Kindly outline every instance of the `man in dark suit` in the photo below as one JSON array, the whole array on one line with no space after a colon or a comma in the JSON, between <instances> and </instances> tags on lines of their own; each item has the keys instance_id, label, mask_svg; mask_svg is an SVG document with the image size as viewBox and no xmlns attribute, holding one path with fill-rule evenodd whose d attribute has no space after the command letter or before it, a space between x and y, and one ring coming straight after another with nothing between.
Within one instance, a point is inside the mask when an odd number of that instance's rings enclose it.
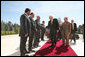
<instances>
[{"instance_id":1,"label":"man in dark suit","mask_svg":"<svg viewBox=\"0 0 85 57\"><path fill-rule=\"evenodd\" d=\"M30 30L31 26L30 28L31 25L29 17L30 13L31 10L28 8L25 9L25 14L22 14L20 18L20 31L19 36L21 37L20 42L20 48L21 56L25 56L26 52L27 53L26 47L25 44L26 46L27 37L29 36L30 38Z\"/></svg>"},{"instance_id":2,"label":"man in dark suit","mask_svg":"<svg viewBox=\"0 0 85 57\"><path fill-rule=\"evenodd\" d=\"M42 21L41 28L41 40L44 41L44 37L45 31L45 21Z\"/></svg>"},{"instance_id":3,"label":"man in dark suit","mask_svg":"<svg viewBox=\"0 0 85 57\"><path fill-rule=\"evenodd\" d=\"M34 48L38 47L40 36L40 26L41 28L40 21L40 16L37 16L37 19L35 20L36 26L36 31L35 36L34 45L33 43Z\"/></svg>"},{"instance_id":4,"label":"man in dark suit","mask_svg":"<svg viewBox=\"0 0 85 57\"><path fill-rule=\"evenodd\" d=\"M33 49L32 51L32 48L33 44L32 46L33 42L34 36L36 32L35 22L34 24L35 21L33 20L34 16L34 13L31 13L29 18L31 22L31 35L29 39L29 46L28 44L29 48L28 49L30 54L30 51L35 52Z\"/></svg>"},{"instance_id":5,"label":"man in dark suit","mask_svg":"<svg viewBox=\"0 0 85 57\"><path fill-rule=\"evenodd\" d=\"M57 19L55 17L54 20L52 16L49 16L50 21L48 23L48 27L50 30L50 37L52 45L50 46L54 46L55 45L56 47L56 41L57 41L56 37L56 33L60 32L59 31L59 24Z\"/></svg>"},{"instance_id":6,"label":"man in dark suit","mask_svg":"<svg viewBox=\"0 0 85 57\"><path fill-rule=\"evenodd\" d=\"M71 39L70 43L71 42L73 38L75 45L76 43L75 34L77 31L77 26L75 22L74 24L74 20L71 20Z\"/></svg>"}]
</instances>

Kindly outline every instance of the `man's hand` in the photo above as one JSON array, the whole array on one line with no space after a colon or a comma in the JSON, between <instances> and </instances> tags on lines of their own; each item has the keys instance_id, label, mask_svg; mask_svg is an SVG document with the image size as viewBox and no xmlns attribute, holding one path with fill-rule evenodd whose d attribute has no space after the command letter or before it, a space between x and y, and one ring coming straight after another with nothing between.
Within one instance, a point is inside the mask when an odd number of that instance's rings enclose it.
<instances>
[{"instance_id":1,"label":"man's hand","mask_svg":"<svg viewBox=\"0 0 85 57\"><path fill-rule=\"evenodd\" d=\"M25 34L25 37L30 36L27 34L29 33Z\"/></svg>"},{"instance_id":2,"label":"man's hand","mask_svg":"<svg viewBox=\"0 0 85 57\"><path fill-rule=\"evenodd\" d=\"M57 34L59 31L60 30L57 30Z\"/></svg>"}]
</instances>

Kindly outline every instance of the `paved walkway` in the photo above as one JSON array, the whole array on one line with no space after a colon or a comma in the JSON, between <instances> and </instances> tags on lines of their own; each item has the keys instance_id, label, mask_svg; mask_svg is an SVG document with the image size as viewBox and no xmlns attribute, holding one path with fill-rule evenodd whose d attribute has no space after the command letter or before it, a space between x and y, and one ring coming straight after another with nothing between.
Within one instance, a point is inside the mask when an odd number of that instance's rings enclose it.
<instances>
[{"instance_id":1,"label":"paved walkway","mask_svg":"<svg viewBox=\"0 0 85 57\"><path fill-rule=\"evenodd\" d=\"M17 35L19 34L15 35L9 35L1 36L1 56L20 56L19 46L20 42L20 37ZM79 35L80 39L78 40L77 41L76 45L75 45L72 43L70 44L72 48L76 53L78 56L84 56L84 47L83 36L81 35ZM46 43L48 39L47 39L45 35L45 41L42 41L39 43L40 47L33 49L36 51L37 51ZM27 54L31 56L35 54L36 53L29 53L31 54Z\"/></svg>"}]
</instances>

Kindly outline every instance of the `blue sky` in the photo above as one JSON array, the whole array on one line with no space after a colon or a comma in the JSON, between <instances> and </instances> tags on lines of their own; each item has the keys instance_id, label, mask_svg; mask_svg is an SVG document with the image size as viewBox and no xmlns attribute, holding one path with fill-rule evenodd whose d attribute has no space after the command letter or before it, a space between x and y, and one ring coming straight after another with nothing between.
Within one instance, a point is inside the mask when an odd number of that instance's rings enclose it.
<instances>
[{"instance_id":1,"label":"blue sky","mask_svg":"<svg viewBox=\"0 0 85 57\"><path fill-rule=\"evenodd\" d=\"M43 20L47 23L44 23L47 25L49 20L49 16L51 15L55 18L61 18L62 23L64 21L64 17L68 16L67 17L69 18L69 22L72 20L70 19L74 19L75 23L77 23L78 26L84 23L84 1L1 1L1 20L6 21L4 22L12 21L10 22L20 24L20 17L24 12L25 8L30 8L32 12L36 13L35 14L35 18L33 19L36 19L36 16L39 15L40 15L41 19L42 22Z\"/></svg>"}]
</instances>

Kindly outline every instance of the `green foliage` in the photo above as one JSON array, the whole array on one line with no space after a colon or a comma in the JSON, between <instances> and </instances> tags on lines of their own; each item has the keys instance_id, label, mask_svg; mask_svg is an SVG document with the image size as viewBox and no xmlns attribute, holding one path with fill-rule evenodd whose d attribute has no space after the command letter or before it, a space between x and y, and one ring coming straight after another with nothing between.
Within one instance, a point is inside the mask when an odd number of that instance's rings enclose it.
<instances>
[{"instance_id":1,"label":"green foliage","mask_svg":"<svg viewBox=\"0 0 85 57\"><path fill-rule=\"evenodd\" d=\"M7 35L14 34L18 34L19 32L19 25L15 23L16 24L12 24L12 22L11 21L5 22L2 20L1 23L1 35Z\"/></svg>"},{"instance_id":2,"label":"green foliage","mask_svg":"<svg viewBox=\"0 0 85 57\"><path fill-rule=\"evenodd\" d=\"M1 31L1 35L8 35L15 34L15 32L13 31Z\"/></svg>"},{"instance_id":3,"label":"green foliage","mask_svg":"<svg viewBox=\"0 0 85 57\"><path fill-rule=\"evenodd\" d=\"M18 27L13 31L17 34L19 33L19 28Z\"/></svg>"}]
</instances>

